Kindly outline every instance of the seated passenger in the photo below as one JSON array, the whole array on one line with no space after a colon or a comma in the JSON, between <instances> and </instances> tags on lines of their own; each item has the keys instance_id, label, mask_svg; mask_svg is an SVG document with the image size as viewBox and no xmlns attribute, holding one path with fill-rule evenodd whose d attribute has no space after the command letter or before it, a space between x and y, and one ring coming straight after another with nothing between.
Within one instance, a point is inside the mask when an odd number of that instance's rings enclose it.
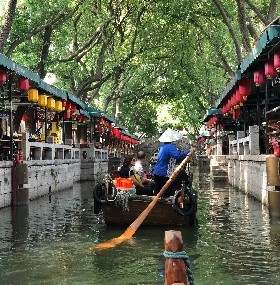
<instances>
[{"instance_id":1,"label":"seated passenger","mask_svg":"<svg viewBox=\"0 0 280 285\"><path fill-rule=\"evenodd\" d=\"M155 182L151 179L147 178L147 174L143 167L144 162L145 164L146 159L146 155L144 151L139 151L137 154L137 159L133 168L135 172L137 172L141 177L142 183L143 184L141 185L148 186L153 189L154 189L155 185Z\"/></svg>"},{"instance_id":2,"label":"seated passenger","mask_svg":"<svg viewBox=\"0 0 280 285\"><path fill-rule=\"evenodd\" d=\"M133 168L135 164L135 160L132 155L127 155L124 160L123 166L121 167L120 172L120 177L123 178L131 178L135 186L137 195L153 195L153 191L151 187L145 186L143 186L142 181L140 175L135 172L131 169Z\"/></svg>"}]
</instances>

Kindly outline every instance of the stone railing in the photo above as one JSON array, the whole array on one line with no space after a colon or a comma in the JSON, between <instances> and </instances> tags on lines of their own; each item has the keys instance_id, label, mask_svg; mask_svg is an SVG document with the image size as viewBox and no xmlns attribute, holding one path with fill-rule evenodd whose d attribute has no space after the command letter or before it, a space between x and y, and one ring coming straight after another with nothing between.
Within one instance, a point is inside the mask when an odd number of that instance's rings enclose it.
<instances>
[{"instance_id":1,"label":"stone railing","mask_svg":"<svg viewBox=\"0 0 280 285\"><path fill-rule=\"evenodd\" d=\"M84 145L82 143L79 147L80 151L80 156L81 160L100 160L104 161L109 159L108 154L108 147L100 148L96 148L94 144L95 143L89 143Z\"/></svg>"},{"instance_id":2,"label":"stone railing","mask_svg":"<svg viewBox=\"0 0 280 285\"><path fill-rule=\"evenodd\" d=\"M238 131L237 134L237 138L235 139L233 135L229 135L229 155L258 155L260 154L259 135L259 127L257 126L249 126L249 133L246 137L244 131Z\"/></svg>"},{"instance_id":3,"label":"stone railing","mask_svg":"<svg viewBox=\"0 0 280 285\"><path fill-rule=\"evenodd\" d=\"M110 157L115 157L123 161L125 156L128 154L134 155L134 152L130 151L122 152L124 151L110 151L108 147L99 148L95 147L94 143L73 144L71 140L67 140L67 144L55 144L53 137L47 137L46 142L29 141L29 133L21 133L21 139L17 143L17 148L22 150L23 156L23 161L34 160L40 160L73 159L79 159L82 161L108 161Z\"/></svg>"},{"instance_id":4,"label":"stone railing","mask_svg":"<svg viewBox=\"0 0 280 285\"><path fill-rule=\"evenodd\" d=\"M75 148L70 145L54 144L51 138L53 137L49 137L49 143L38 142L34 141L35 142L29 141L27 133L23 133L22 136L21 141L18 142L18 149L22 149L23 159L24 161L33 160L39 160L72 159L80 159L80 148Z\"/></svg>"}]
</instances>

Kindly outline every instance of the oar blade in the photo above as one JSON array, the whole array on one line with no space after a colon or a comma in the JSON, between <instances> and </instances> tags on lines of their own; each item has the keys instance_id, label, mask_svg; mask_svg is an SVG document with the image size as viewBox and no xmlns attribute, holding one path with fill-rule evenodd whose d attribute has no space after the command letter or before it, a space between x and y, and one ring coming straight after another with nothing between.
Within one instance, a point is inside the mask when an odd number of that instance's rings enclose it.
<instances>
[{"instance_id":1,"label":"oar blade","mask_svg":"<svg viewBox=\"0 0 280 285\"><path fill-rule=\"evenodd\" d=\"M125 236L125 233L120 236L116 238L114 238L105 242L103 242L93 246L90 248L91 250L106 249L112 248L126 240L130 239L133 236L131 235Z\"/></svg>"}]
</instances>

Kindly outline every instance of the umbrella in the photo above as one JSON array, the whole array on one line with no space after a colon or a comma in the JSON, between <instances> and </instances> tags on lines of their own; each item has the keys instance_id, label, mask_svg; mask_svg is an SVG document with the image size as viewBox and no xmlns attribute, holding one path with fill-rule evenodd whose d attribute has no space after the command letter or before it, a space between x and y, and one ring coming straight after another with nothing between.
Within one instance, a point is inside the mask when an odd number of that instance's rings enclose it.
<instances>
[{"instance_id":1,"label":"umbrella","mask_svg":"<svg viewBox=\"0 0 280 285\"><path fill-rule=\"evenodd\" d=\"M182 134L170 128L168 128L160 137L158 140L161 142L171 142L176 141L182 138L183 136Z\"/></svg>"}]
</instances>

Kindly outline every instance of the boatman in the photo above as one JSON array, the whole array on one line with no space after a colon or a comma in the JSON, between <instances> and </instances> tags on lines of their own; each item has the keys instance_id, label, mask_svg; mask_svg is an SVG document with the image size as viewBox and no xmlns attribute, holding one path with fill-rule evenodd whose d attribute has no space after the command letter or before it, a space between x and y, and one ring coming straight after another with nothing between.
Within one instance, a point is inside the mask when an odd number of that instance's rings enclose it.
<instances>
[{"instance_id":1,"label":"boatman","mask_svg":"<svg viewBox=\"0 0 280 285\"><path fill-rule=\"evenodd\" d=\"M192 151L196 151L196 148L193 148L180 152L172 142L179 140L183 137L180 133L170 128L169 128L160 136L159 141L163 143L160 148L157 161L153 170L155 185L154 194L157 195L161 189L167 182L174 171L176 162L176 160L182 160Z\"/></svg>"}]
</instances>

